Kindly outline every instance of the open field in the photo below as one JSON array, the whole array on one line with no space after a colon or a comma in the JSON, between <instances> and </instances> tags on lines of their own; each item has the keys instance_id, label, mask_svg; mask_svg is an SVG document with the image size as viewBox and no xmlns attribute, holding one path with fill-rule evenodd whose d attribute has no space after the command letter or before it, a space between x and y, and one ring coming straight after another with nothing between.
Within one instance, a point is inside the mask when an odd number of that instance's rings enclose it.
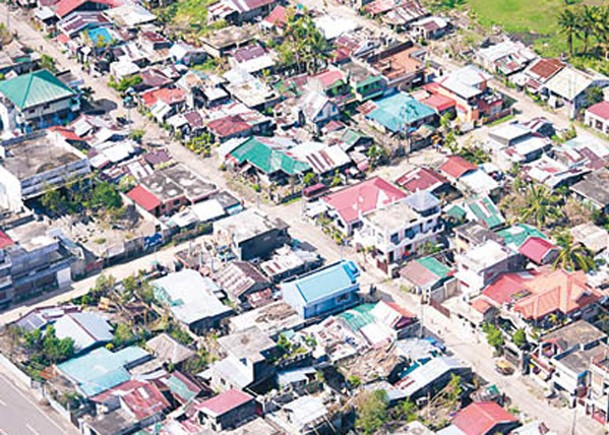
<instances>
[{"instance_id":1,"label":"open field","mask_svg":"<svg viewBox=\"0 0 609 435\"><path fill-rule=\"evenodd\" d=\"M533 44L540 53L547 56L555 56L567 51L566 37L559 32L557 16L565 5L565 0L467 0L467 4L475 14L479 23L486 27L497 25L502 27L505 31L528 43ZM605 3L601 0L585 0L576 4L599 5Z\"/></svg>"}]
</instances>

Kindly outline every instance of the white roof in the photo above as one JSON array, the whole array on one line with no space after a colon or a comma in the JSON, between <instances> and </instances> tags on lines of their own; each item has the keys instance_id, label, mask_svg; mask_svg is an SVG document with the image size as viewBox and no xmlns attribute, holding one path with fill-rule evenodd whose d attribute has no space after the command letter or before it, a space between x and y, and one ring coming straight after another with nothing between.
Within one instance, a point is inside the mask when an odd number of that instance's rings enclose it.
<instances>
[{"instance_id":1,"label":"white roof","mask_svg":"<svg viewBox=\"0 0 609 435\"><path fill-rule=\"evenodd\" d=\"M483 243L470 249L461 255L461 256L470 260L478 265L479 269L487 268L500 262L512 255L503 247L500 244L493 240L488 240Z\"/></svg>"},{"instance_id":2,"label":"white roof","mask_svg":"<svg viewBox=\"0 0 609 435\"><path fill-rule=\"evenodd\" d=\"M98 343L104 343L113 340L112 328L108 322L100 316L93 313L82 312L70 313L63 316L56 321L54 325L57 338L61 339L66 338L71 338L74 342L74 347L76 351L86 349Z\"/></svg>"},{"instance_id":3,"label":"white roof","mask_svg":"<svg viewBox=\"0 0 609 435\"><path fill-rule=\"evenodd\" d=\"M155 290L155 295L160 292L165 296L169 298L168 305L175 317L186 324L190 324L200 320L221 315L231 311L230 307L223 304L215 296L214 292L220 290L216 283L208 277L203 277L196 271L189 269L185 269L179 272L171 273L166 276L156 280L152 283Z\"/></svg>"},{"instance_id":4,"label":"white roof","mask_svg":"<svg viewBox=\"0 0 609 435\"><path fill-rule=\"evenodd\" d=\"M409 396L413 395L442 376L446 373L453 369L462 368L465 366L453 358L445 357L438 357L417 368L406 377L398 383L399 388L401 389Z\"/></svg>"},{"instance_id":5,"label":"white roof","mask_svg":"<svg viewBox=\"0 0 609 435\"><path fill-rule=\"evenodd\" d=\"M142 6L131 3L127 3L118 7L105 11L106 16L120 26L134 27L143 24L156 20L156 16L152 13Z\"/></svg>"},{"instance_id":6,"label":"white roof","mask_svg":"<svg viewBox=\"0 0 609 435\"><path fill-rule=\"evenodd\" d=\"M492 78L492 76L473 65L468 65L453 72L437 80L442 86L451 91L464 98L470 98L478 95L482 92L478 87Z\"/></svg>"},{"instance_id":7,"label":"white roof","mask_svg":"<svg viewBox=\"0 0 609 435\"><path fill-rule=\"evenodd\" d=\"M323 174L351 163L351 159L347 154L339 145L334 145L328 146L327 144L319 142L305 142L289 150L289 153L299 160L308 163L317 174Z\"/></svg>"},{"instance_id":8,"label":"white roof","mask_svg":"<svg viewBox=\"0 0 609 435\"><path fill-rule=\"evenodd\" d=\"M476 170L470 172L463 176L459 179L459 183L463 184L467 189L477 194L487 194L498 188L499 184L490 176L481 170Z\"/></svg>"},{"instance_id":9,"label":"white roof","mask_svg":"<svg viewBox=\"0 0 609 435\"><path fill-rule=\"evenodd\" d=\"M340 16L330 15L324 15L314 19L314 22L316 26L322 33L326 39L331 40L343 35L354 31L360 28L360 25L354 20Z\"/></svg>"},{"instance_id":10,"label":"white roof","mask_svg":"<svg viewBox=\"0 0 609 435\"><path fill-rule=\"evenodd\" d=\"M120 79L136 74L141 70L135 63L125 60L120 61L114 62L110 65L110 69L113 75Z\"/></svg>"},{"instance_id":11,"label":"white roof","mask_svg":"<svg viewBox=\"0 0 609 435\"><path fill-rule=\"evenodd\" d=\"M214 199L210 199L202 202L200 202L191 206L191 209L196 216L199 221L204 222L211 221L216 219L225 215L226 213L223 207L218 200Z\"/></svg>"},{"instance_id":12,"label":"white roof","mask_svg":"<svg viewBox=\"0 0 609 435\"><path fill-rule=\"evenodd\" d=\"M569 101L573 100L590 86L594 84L595 80L609 80L609 78L602 76L596 76L596 77L575 68L569 66L564 68L555 75L546 83L546 87L553 93Z\"/></svg>"},{"instance_id":13,"label":"white roof","mask_svg":"<svg viewBox=\"0 0 609 435\"><path fill-rule=\"evenodd\" d=\"M321 398L313 396L303 396L285 405L284 409L291 413L291 422L301 428L325 416L328 412Z\"/></svg>"}]
</instances>

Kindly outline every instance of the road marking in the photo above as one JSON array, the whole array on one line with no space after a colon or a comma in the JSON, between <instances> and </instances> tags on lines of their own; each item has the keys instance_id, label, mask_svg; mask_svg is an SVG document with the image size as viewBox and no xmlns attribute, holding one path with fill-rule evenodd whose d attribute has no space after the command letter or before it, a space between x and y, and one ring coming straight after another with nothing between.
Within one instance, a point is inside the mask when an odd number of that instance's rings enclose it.
<instances>
[{"instance_id":1,"label":"road marking","mask_svg":"<svg viewBox=\"0 0 609 435\"><path fill-rule=\"evenodd\" d=\"M35 435L40 435L40 433L35 430L30 424L26 424L26 428L27 428Z\"/></svg>"},{"instance_id":2,"label":"road marking","mask_svg":"<svg viewBox=\"0 0 609 435\"><path fill-rule=\"evenodd\" d=\"M44 417L56 427L61 433L65 433L65 429L63 428L42 410L39 405L26 396L19 388L14 386L9 379L4 375L0 373L0 378L15 391L25 400L31 405L32 405L35 410ZM38 433L34 431L36 434Z\"/></svg>"}]
</instances>

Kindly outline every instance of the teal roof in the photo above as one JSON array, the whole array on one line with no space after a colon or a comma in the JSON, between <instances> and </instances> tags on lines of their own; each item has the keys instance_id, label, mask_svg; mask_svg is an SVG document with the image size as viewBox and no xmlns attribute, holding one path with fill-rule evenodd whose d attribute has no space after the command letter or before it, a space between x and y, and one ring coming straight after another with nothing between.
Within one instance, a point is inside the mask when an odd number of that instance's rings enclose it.
<instances>
[{"instance_id":1,"label":"teal roof","mask_svg":"<svg viewBox=\"0 0 609 435\"><path fill-rule=\"evenodd\" d=\"M80 357L71 359L57 366L59 370L79 385L80 390L88 397L96 395L120 384L130 379L130 375L126 368L137 361L142 360L150 355L140 347L132 346L114 353L103 347L94 350Z\"/></svg>"},{"instance_id":2,"label":"teal roof","mask_svg":"<svg viewBox=\"0 0 609 435\"><path fill-rule=\"evenodd\" d=\"M483 222L487 228L492 229L504 224L505 220L495 203L487 197L482 198L467 204L470 210L478 220Z\"/></svg>"},{"instance_id":3,"label":"teal roof","mask_svg":"<svg viewBox=\"0 0 609 435\"><path fill-rule=\"evenodd\" d=\"M293 281L285 283L284 286L295 288L299 293L305 302L309 303L326 298L328 296L342 292L344 290L357 285L357 279L360 274L358 267L353 261L341 261L303 276Z\"/></svg>"},{"instance_id":4,"label":"teal roof","mask_svg":"<svg viewBox=\"0 0 609 435\"><path fill-rule=\"evenodd\" d=\"M57 100L75 95L75 92L67 86L51 73L46 70L40 70L35 72L18 76L14 78L0 82L0 92L21 110L52 102Z\"/></svg>"},{"instance_id":5,"label":"teal roof","mask_svg":"<svg viewBox=\"0 0 609 435\"><path fill-rule=\"evenodd\" d=\"M429 107L421 103L406 93L400 92L395 94L375 101L376 108L366 115L368 117L392 132L397 132L402 131L408 126L435 115L435 111Z\"/></svg>"},{"instance_id":6,"label":"teal roof","mask_svg":"<svg viewBox=\"0 0 609 435\"><path fill-rule=\"evenodd\" d=\"M364 135L358 131L348 128L347 128L344 132L341 138L341 139L346 145L351 146L355 145Z\"/></svg>"},{"instance_id":7,"label":"teal roof","mask_svg":"<svg viewBox=\"0 0 609 435\"><path fill-rule=\"evenodd\" d=\"M459 205L453 205L453 206L449 208L446 212L449 216L459 219L463 219L466 215L466 211Z\"/></svg>"},{"instance_id":8,"label":"teal roof","mask_svg":"<svg viewBox=\"0 0 609 435\"><path fill-rule=\"evenodd\" d=\"M166 383L171 392L183 399L185 401L189 401L195 397L198 393L198 391L192 391L184 381L174 374L171 374L167 380Z\"/></svg>"},{"instance_id":9,"label":"teal roof","mask_svg":"<svg viewBox=\"0 0 609 435\"><path fill-rule=\"evenodd\" d=\"M375 322L375 319L371 312L375 306L375 304L363 304L348 310L338 315L342 319L346 322L353 331L356 331L371 323Z\"/></svg>"},{"instance_id":10,"label":"teal roof","mask_svg":"<svg viewBox=\"0 0 609 435\"><path fill-rule=\"evenodd\" d=\"M311 169L307 163L301 162L288 155L285 151L279 150L261 142L256 138L251 138L246 141L234 149L230 154L234 158L241 164L247 162L266 174L270 174L281 171L289 175L301 174Z\"/></svg>"},{"instance_id":11,"label":"teal roof","mask_svg":"<svg viewBox=\"0 0 609 435\"><path fill-rule=\"evenodd\" d=\"M526 224L519 223L514 225L511 227L497 232L497 235L504 239L506 245L510 246L511 245L517 248L521 246L529 237L534 236L541 238L545 240L548 240L546 236L540 231L536 228Z\"/></svg>"},{"instance_id":12,"label":"teal roof","mask_svg":"<svg viewBox=\"0 0 609 435\"><path fill-rule=\"evenodd\" d=\"M426 257L415 260L420 264L435 275L440 279L448 277L451 271L448 267L433 257Z\"/></svg>"}]
</instances>

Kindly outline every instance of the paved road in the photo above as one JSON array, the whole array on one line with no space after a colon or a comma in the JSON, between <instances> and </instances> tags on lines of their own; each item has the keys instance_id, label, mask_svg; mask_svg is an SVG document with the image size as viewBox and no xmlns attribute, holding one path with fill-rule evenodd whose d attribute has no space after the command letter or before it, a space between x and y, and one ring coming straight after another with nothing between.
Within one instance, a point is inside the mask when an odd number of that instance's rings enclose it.
<instances>
[{"instance_id":1,"label":"paved road","mask_svg":"<svg viewBox=\"0 0 609 435\"><path fill-rule=\"evenodd\" d=\"M57 416L54 412L49 412L49 408L43 408L36 402L34 397L28 392L24 392L13 384L5 375L0 373L0 434L15 435L55 435L76 434L78 433L74 427L66 422L55 421Z\"/></svg>"},{"instance_id":2,"label":"paved road","mask_svg":"<svg viewBox=\"0 0 609 435\"><path fill-rule=\"evenodd\" d=\"M554 430L561 434L571 433L572 411L555 409L547 405L529 385L527 381L515 376L508 380L495 372L490 350L486 344L477 342L457 325L453 325L432 309L423 307L425 326L433 330L440 328L438 332L458 358L469 364L491 383L495 383L511 396L514 405L529 412L532 417L542 419ZM354 256L349 248L340 249L315 226L301 218L301 203L280 206L270 206L260 203L260 208L270 215L280 217L290 224L293 237L307 241L318 248L320 254L330 261L346 256ZM56 46L31 27L21 14L13 14L13 24L23 42L56 58L61 67L77 72L81 70L81 66L72 60L66 59ZM218 170L218 162L214 159L201 159L193 157L192 153L178 143L168 141L170 152L174 158L228 191L224 173ZM395 283L387 283L381 275L370 268L363 275L363 284L375 283L392 298L417 313L421 311L415 298L400 291ZM113 267L106 271L119 279L149 266L151 260L168 261L180 247L172 247L127 264ZM28 302L28 307L41 304L58 303L85 293L96 278L91 278L74 284L71 290L54 295L44 301ZM106 85L106 78L94 78L82 72L85 83L95 91L94 98L119 101L118 95ZM167 137L163 130L133 110L131 116L135 127L146 130L146 139L155 142ZM518 106L525 116L545 115L562 126L567 125L568 121L562 114L547 113L528 99L519 99ZM391 33L372 21L356 15L350 7L325 4L326 10L355 18L361 25L386 34ZM578 433L602 433L601 427L588 418L579 419ZM13 320L27 308L22 306L0 315L0 321L7 322ZM32 409L25 404L13 410L15 415L20 415L19 419L28 421L20 416L39 413L36 406ZM9 402L15 394L0 384L0 401ZM322 0L305 0L306 5L322 7ZM0 17L6 14L6 7L0 4ZM404 165L404 169L417 160L416 156ZM4 420L0 402L0 426ZM123 114L123 110L119 107L114 114ZM391 179L397 173L395 167L391 172ZM421 161L427 161L430 156L424 156ZM11 426L5 430L16 430Z\"/></svg>"}]
</instances>

